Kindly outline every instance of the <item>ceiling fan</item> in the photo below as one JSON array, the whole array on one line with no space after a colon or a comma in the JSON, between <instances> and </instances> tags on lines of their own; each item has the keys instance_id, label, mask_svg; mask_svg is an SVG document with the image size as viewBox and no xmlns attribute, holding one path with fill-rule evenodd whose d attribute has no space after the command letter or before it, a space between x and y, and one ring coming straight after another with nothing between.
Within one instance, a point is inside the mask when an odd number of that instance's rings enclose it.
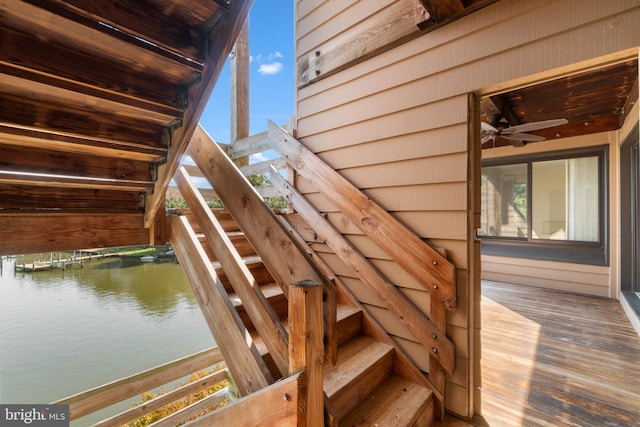
<instances>
[{"instance_id":1,"label":"ceiling fan","mask_svg":"<svg viewBox=\"0 0 640 427\"><path fill-rule=\"evenodd\" d=\"M524 146L528 142L535 142L545 140L546 138L536 135L527 134L527 132L544 129L551 127L562 125L569 122L565 119L554 119L535 122L512 126L505 120L503 119L501 114L492 114L488 116L489 123L481 121L481 141L483 144L493 139L494 147L496 138L503 138L509 140L514 147Z\"/></svg>"}]
</instances>

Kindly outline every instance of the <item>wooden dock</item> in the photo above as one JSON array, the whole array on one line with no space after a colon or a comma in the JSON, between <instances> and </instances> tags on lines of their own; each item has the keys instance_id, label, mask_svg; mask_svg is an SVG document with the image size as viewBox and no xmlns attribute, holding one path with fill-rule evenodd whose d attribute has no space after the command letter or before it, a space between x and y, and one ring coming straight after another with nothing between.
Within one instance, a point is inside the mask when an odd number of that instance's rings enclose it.
<instances>
[{"instance_id":1,"label":"wooden dock","mask_svg":"<svg viewBox=\"0 0 640 427\"><path fill-rule=\"evenodd\" d=\"M14 272L32 272L45 271L55 269L65 269L70 266L75 265L83 265L85 261L90 261L94 259L103 259L101 258L116 256L118 253L102 253L98 254L94 253L90 253L85 255L71 256L72 257L62 259L59 255L58 259L52 258L46 261L35 261L31 263L15 263Z\"/></svg>"}]
</instances>

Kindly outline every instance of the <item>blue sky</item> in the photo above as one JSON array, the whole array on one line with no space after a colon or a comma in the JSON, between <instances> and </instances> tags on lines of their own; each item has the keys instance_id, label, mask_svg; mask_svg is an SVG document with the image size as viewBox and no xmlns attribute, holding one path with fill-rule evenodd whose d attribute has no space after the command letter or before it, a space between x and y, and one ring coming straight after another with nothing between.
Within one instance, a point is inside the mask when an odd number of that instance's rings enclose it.
<instances>
[{"instance_id":1,"label":"blue sky","mask_svg":"<svg viewBox=\"0 0 640 427\"><path fill-rule=\"evenodd\" d=\"M249 40L250 62L250 135L266 130L269 119L279 124L287 124L294 110L294 79L293 0L255 0L250 16ZM199 122L217 142L228 143L230 134L230 87L229 60L226 65L216 84L215 89Z\"/></svg>"}]
</instances>

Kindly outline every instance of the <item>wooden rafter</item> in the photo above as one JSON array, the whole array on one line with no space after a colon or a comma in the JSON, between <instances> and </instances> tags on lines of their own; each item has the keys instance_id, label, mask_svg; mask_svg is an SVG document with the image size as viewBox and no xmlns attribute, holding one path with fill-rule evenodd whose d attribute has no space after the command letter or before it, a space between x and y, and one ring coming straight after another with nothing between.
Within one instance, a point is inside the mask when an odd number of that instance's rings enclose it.
<instances>
[{"instance_id":1,"label":"wooden rafter","mask_svg":"<svg viewBox=\"0 0 640 427\"><path fill-rule=\"evenodd\" d=\"M248 16L253 0L233 1L230 5L227 19L218 30L227 37L214 37L211 42L207 57L212 59L204 67L202 82L193 90L189 92L189 100L187 109L184 115L184 126L178 128L171 133L171 150L167 159L167 163L160 168L158 178L155 184L152 196L148 197L145 215L145 226L150 227L164 199L164 194L171 179L177 170L187 146L197 127L197 121L204 110L206 101L211 93L226 61L227 56L236 40Z\"/></svg>"}]
</instances>

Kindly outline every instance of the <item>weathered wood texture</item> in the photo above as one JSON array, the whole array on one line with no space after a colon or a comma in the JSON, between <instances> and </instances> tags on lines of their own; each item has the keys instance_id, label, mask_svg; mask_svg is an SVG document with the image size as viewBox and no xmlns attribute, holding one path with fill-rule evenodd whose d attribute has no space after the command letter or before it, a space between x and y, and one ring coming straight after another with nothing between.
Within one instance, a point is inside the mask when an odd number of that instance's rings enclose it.
<instances>
[{"instance_id":1,"label":"weathered wood texture","mask_svg":"<svg viewBox=\"0 0 640 427\"><path fill-rule=\"evenodd\" d=\"M471 148L468 93L518 86L589 68L600 63L637 56L637 47L640 43L640 29L635 24L640 18L640 10L635 3L606 3L590 0L577 7L571 1L543 2L523 2L503 0L456 21L298 89L296 98L297 118L296 136L308 148L423 238L432 239L448 251L449 259L457 266L459 308L456 316L449 316L448 329L457 349L456 378L446 378L447 409L464 417L472 413L473 371L462 367L465 363L479 365L479 358L468 345L473 331L473 294L467 294L479 272L479 266L469 271L469 254L473 253L473 231L466 219L470 204L469 167ZM322 2L302 0L296 3L296 61L304 61L319 50L319 57L327 53L324 47L353 32L352 28L375 19L380 9L357 2ZM335 206L312 187L297 177L296 185L321 213L328 212L330 220L350 238L353 234L351 223L343 226ZM407 282L399 272L383 269L394 283ZM350 50L346 43L334 49ZM606 25L616 21L615 29ZM422 354L411 353L418 360ZM414 27L414 21L404 23Z\"/></svg>"},{"instance_id":2,"label":"weathered wood texture","mask_svg":"<svg viewBox=\"0 0 640 427\"><path fill-rule=\"evenodd\" d=\"M246 395L259 390L272 383L273 379L261 356L257 350L214 270L196 236L185 218L182 217L172 223L170 240L175 250L176 254L188 278L209 327L216 341L219 345L225 360L234 361L229 366L229 370L240 395Z\"/></svg>"},{"instance_id":3,"label":"weathered wood texture","mask_svg":"<svg viewBox=\"0 0 640 427\"><path fill-rule=\"evenodd\" d=\"M307 201L274 170L270 176L271 181L280 189L294 209L299 213L317 234L316 238L324 241L356 274L372 290L377 293L387 308L393 312L399 322L406 326L416 338L446 370L453 374L454 366L454 346L446 336L446 316L444 326L441 321L438 327L433 323L391 283L352 245ZM437 299L433 298L434 304L444 307Z\"/></svg>"},{"instance_id":4,"label":"weathered wood texture","mask_svg":"<svg viewBox=\"0 0 640 427\"><path fill-rule=\"evenodd\" d=\"M171 133L172 148L167 157L167 163L159 168L158 179L154 188L154 195L148 198L149 202L145 214L145 225L149 226L160 206L159 195L164 195L171 179L177 170L183 155L189 142L197 128L199 118L204 110L207 100L211 94L229 53L243 26L247 19L253 0L247 0L230 3L226 18L217 32L225 35L228 37L213 37L207 41L209 45L205 52L205 56L211 58L205 65L202 75L203 84L187 92L187 108L184 115L184 125Z\"/></svg>"},{"instance_id":5,"label":"weathered wood texture","mask_svg":"<svg viewBox=\"0 0 640 427\"><path fill-rule=\"evenodd\" d=\"M212 139L199 126L189 146L188 152L207 178L216 188L218 194L236 220L274 278L281 286L286 295L288 291L288 285L296 281L310 280L325 283L326 279L317 272L304 253L293 243L275 215Z\"/></svg>"},{"instance_id":6,"label":"weathered wood texture","mask_svg":"<svg viewBox=\"0 0 640 427\"><path fill-rule=\"evenodd\" d=\"M301 373L304 380L303 388L299 392L298 416L299 425L312 426L323 426L324 414L323 373L322 368L324 359L323 330L323 312L322 307L323 283L308 281L304 281L291 284L289 294L289 325L290 329L289 354L289 375Z\"/></svg>"},{"instance_id":7,"label":"weathered wood texture","mask_svg":"<svg viewBox=\"0 0 640 427\"><path fill-rule=\"evenodd\" d=\"M123 245L131 246L149 243L149 231L144 228L142 213L117 215L100 213L78 213L56 214L28 213L4 214L0 215L0 255L10 255L41 252L72 250L80 248L105 248Z\"/></svg>"},{"instance_id":8,"label":"weathered wood texture","mask_svg":"<svg viewBox=\"0 0 640 427\"><path fill-rule=\"evenodd\" d=\"M638 367L640 340L617 301L497 282L482 281L482 414L488 425L552 425L556 426L595 425L627 426L636 424L640 416L640 371Z\"/></svg>"},{"instance_id":9,"label":"weathered wood texture","mask_svg":"<svg viewBox=\"0 0 640 427\"><path fill-rule=\"evenodd\" d=\"M119 427L138 419L180 399L184 399L194 394L217 385L223 381L227 380L228 373L225 368L204 376L195 381L159 395L151 400L145 401L144 405L135 406L114 416L108 418L92 425L92 427ZM219 403L228 397L229 392L228 387L225 387L215 393L216 397L205 400L208 408ZM201 406L197 408L190 407L190 411L197 411L196 414L202 411ZM206 404L202 400L197 403ZM211 402L214 398L216 403ZM180 414L184 416L184 411Z\"/></svg>"},{"instance_id":10,"label":"weathered wood texture","mask_svg":"<svg viewBox=\"0 0 640 427\"><path fill-rule=\"evenodd\" d=\"M207 205L204 199L191 183L190 178L184 169L180 168L174 177L177 185L198 222L207 240L207 244L211 247L234 290L242 302L244 310L262 338L282 375L286 375L289 369L288 348L288 335L278 316L265 297L241 256L223 228Z\"/></svg>"},{"instance_id":11,"label":"weathered wood texture","mask_svg":"<svg viewBox=\"0 0 640 427\"><path fill-rule=\"evenodd\" d=\"M373 56L389 50L401 43L420 36L427 29L434 29L443 23L452 21L496 1L497 0L479 0L463 3L459 0L421 0L429 14L418 25L414 24L417 0L403 0L379 2L372 9L370 4L353 4L347 0L337 7L354 16L367 16L362 21L352 22L345 20L340 23L345 26L336 36L319 45L301 44L299 51L305 54L297 58L297 86L302 87L326 77ZM309 25L301 15L301 26L305 27L318 24L309 19ZM306 6L301 4L298 10L302 11ZM328 13L323 10L317 14ZM306 51L312 45L312 50Z\"/></svg>"},{"instance_id":12,"label":"weathered wood texture","mask_svg":"<svg viewBox=\"0 0 640 427\"><path fill-rule=\"evenodd\" d=\"M63 213L96 212L91 224L78 223L81 228L59 230L53 216L49 221L53 234L83 235L75 247L123 246L143 243L137 236L147 227L146 243L165 244L165 230L158 227L157 214L164 214L164 192L200 116L226 59L252 4L251 0L225 2L170 0L146 3L124 0L117 4L75 0L21 1L0 1L0 151L6 153L0 163L0 210L14 212L36 211L43 216ZM131 211L146 214L140 230L129 229L128 235L116 231L107 239L103 239L101 230L113 227L115 216L128 226ZM69 246L54 246L58 241L38 239L20 251L67 250ZM29 235L30 230L17 228L29 222L17 221L10 225L17 235Z\"/></svg>"},{"instance_id":13,"label":"weathered wood texture","mask_svg":"<svg viewBox=\"0 0 640 427\"><path fill-rule=\"evenodd\" d=\"M301 174L348 216L350 220L396 262L434 296L450 309L455 309L455 269L453 265L399 222L391 215L338 173L319 159L292 136L270 121L269 134L273 146L297 172Z\"/></svg>"},{"instance_id":14,"label":"weathered wood texture","mask_svg":"<svg viewBox=\"0 0 640 427\"><path fill-rule=\"evenodd\" d=\"M55 404L65 404L70 406L70 419L73 420L126 399L130 398L157 387L186 376L223 361L222 355L218 348L211 348L148 370L78 394L53 402Z\"/></svg>"},{"instance_id":15,"label":"weathered wood texture","mask_svg":"<svg viewBox=\"0 0 640 427\"><path fill-rule=\"evenodd\" d=\"M291 427L298 426L297 407L299 403L299 391L303 384L303 377L299 373L276 383L271 386L239 400L221 410L205 415L187 424L190 427L206 427L215 425L224 426L251 427L260 426L269 427L274 426L283 427L287 426Z\"/></svg>"}]
</instances>

